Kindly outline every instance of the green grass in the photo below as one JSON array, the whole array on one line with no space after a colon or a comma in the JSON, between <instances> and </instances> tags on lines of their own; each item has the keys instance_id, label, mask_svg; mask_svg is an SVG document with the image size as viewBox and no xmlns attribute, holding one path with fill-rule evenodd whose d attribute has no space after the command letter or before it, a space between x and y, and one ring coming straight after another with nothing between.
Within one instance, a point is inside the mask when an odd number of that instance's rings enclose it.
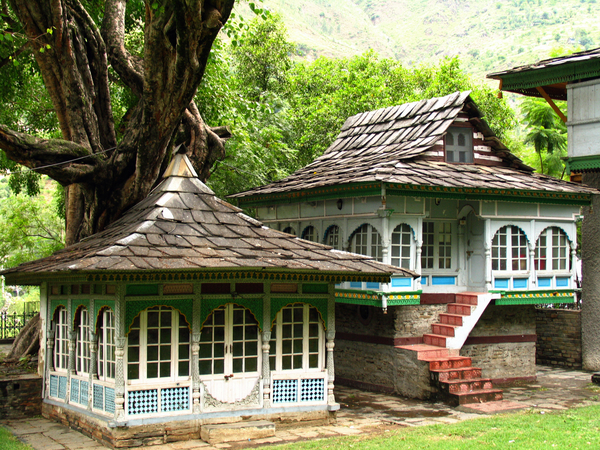
<instances>
[{"instance_id":1,"label":"green grass","mask_svg":"<svg viewBox=\"0 0 600 450\"><path fill-rule=\"evenodd\" d=\"M22 443L15 438L6 428L0 426L0 450L32 450L32 447Z\"/></svg>"},{"instance_id":2,"label":"green grass","mask_svg":"<svg viewBox=\"0 0 600 450\"><path fill-rule=\"evenodd\" d=\"M433 449L437 450L520 449L526 450L547 449L567 449L571 450L600 448L600 404L556 413L524 412L515 414L495 416L465 421L450 425L436 425L394 429L379 435L334 438L314 441L301 442L270 448L299 450L316 449L344 450L349 449Z\"/></svg>"}]
</instances>

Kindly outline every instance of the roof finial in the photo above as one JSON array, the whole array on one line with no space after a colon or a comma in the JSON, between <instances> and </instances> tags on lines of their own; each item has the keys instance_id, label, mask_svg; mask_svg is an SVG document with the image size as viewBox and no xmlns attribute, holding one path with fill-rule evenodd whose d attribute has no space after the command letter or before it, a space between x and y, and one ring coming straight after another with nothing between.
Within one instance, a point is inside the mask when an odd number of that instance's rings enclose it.
<instances>
[{"instance_id":1,"label":"roof finial","mask_svg":"<svg viewBox=\"0 0 600 450\"><path fill-rule=\"evenodd\" d=\"M174 154L187 154L187 148L184 143L182 143L175 148Z\"/></svg>"}]
</instances>

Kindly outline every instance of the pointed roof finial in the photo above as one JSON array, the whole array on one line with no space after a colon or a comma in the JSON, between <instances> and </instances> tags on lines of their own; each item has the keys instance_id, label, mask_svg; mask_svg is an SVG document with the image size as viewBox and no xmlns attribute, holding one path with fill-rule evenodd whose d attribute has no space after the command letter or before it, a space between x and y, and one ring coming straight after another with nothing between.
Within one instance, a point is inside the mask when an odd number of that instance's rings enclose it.
<instances>
[{"instance_id":1,"label":"pointed roof finial","mask_svg":"<svg viewBox=\"0 0 600 450\"><path fill-rule=\"evenodd\" d=\"M184 144L180 144L175 150L173 158L166 170L163 176L165 178L172 176L186 177L191 178L197 178L198 176L191 163L191 162L187 156L187 149Z\"/></svg>"}]
</instances>

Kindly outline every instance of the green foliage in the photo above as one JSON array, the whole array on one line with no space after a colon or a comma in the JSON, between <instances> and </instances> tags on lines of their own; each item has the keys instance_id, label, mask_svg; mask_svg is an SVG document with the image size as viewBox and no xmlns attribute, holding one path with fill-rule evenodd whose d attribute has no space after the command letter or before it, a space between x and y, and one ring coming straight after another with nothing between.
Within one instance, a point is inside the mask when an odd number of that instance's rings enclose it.
<instances>
[{"instance_id":1,"label":"green foliage","mask_svg":"<svg viewBox=\"0 0 600 450\"><path fill-rule=\"evenodd\" d=\"M33 448L21 442L7 429L3 427L0 427L0 450L30 450Z\"/></svg>"}]
</instances>

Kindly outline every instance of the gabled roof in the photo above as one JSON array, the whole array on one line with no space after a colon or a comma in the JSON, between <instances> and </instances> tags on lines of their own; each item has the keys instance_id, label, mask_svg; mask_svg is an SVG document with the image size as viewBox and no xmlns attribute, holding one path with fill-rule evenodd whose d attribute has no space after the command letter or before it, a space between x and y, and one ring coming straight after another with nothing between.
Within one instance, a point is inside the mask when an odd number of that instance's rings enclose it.
<instances>
[{"instance_id":1,"label":"gabled roof","mask_svg":"<svg viewBox=\"0 0 600 450\"><path fill-rule=\"evenodd\" d=\"M574 53L570 55L546 59L538 62L488 74L487 78L501 80L501 89L507 91L514 92L530 96L542 97L537 88L541 87L554 100L567 100L566 83L578 82L593 78L600 78L600 48L590 50Z\"/></svg>"},{"instance_id":2,"label":"gabled roof","mask_svg":"<svg viewBox=\"0 0 600 450\"><path fill-rule=\"evenodd\" d=\"M596 191L577 184L564 182L551 177L532 173L533 169L525 165L504 146L488 127L468 92L457 92L446 96L358 114L347 119L339 135L323 155L307 166L280 181L230 196L249 203L268 198L281 198L285 192L292 198L295 192L313 190L326 187L362 183L393 183L425 187L530 190L552 192L591 193ZM443 143L442 139L447 130L456 120L467 120L482 134L486 144L490 146L496 157L502 160L502 165L492 167L474 164L455 164L427 159L426 152Z\"/></svg>"},{"instance_id":3,"label":"gabled roof","mask_svg":"<svg viewBox=\"0 0 600 450\"><path fill-rule=\"evenodd\" d=\"M183 154L177 154L166 172L164 180L141 202L133 207L105 230L64 249L49 257L23 264L0 273L6 276L9 283L35 282L49 274L113 272L168 271L190 272L215 269L221 270L280 271L299 273L313 272L386 278L393 272L415 277L414 272L380 263L369 257L335 250L328 246L303 240L288 234L265 227L262 223L244 214L237 208L217 198L211 190L199 180L188 158Z\"/></svg>"}]
</instances>

